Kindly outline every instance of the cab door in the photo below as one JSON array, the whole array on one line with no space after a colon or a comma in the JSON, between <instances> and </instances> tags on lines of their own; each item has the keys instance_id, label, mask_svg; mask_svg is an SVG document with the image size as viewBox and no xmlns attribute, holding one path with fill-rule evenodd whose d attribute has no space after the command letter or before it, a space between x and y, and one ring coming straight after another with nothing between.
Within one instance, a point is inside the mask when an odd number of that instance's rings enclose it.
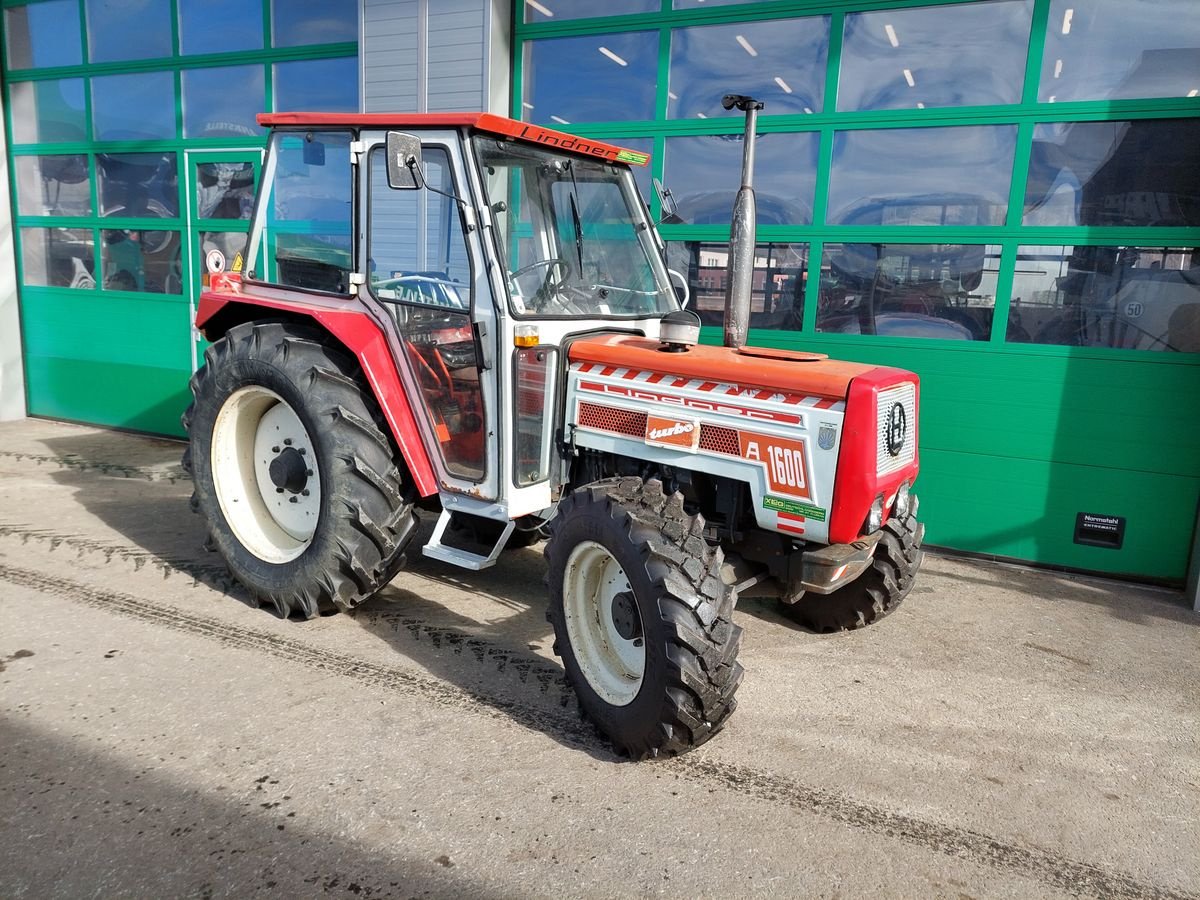
<instances>
[{"instance_id":1,"label":"cab door","mask_svg":"<svg viewBox=\"0 0 1200 900\"><path fill-rule=\"evenodd\" d=\"M440 488L490 502L499 499L499 450L497 434L495 307L483 259L457 134L450 132L422 133L422 170L426 185L416 190L393 190L387 183L385 133L364 133L360 161L360 269L365 283L359 288L380 304L395 324L399 340L399 367L410 398L424 418L423 439L438 472Z\"/></svg>"}]
</instances>

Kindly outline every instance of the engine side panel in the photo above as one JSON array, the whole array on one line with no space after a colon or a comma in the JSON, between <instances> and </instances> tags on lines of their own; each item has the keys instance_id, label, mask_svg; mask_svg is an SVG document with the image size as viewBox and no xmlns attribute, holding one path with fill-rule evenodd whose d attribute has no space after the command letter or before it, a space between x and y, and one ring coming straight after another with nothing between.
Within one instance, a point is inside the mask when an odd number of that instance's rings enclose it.
<instances>
[{"instance_id":1,"label":"engine side panel","mask_svg":"<svg viewBox=\"0 0 1200 900\"><path fill-rule=\"evenodd\" d=\"M819 543L829 542L829 520L846 403L842 398L822 396L585 361L573 361L568 372L566 412L576 445L741 481L749 485L756 522L762 528Z\"/></svg>"}]
</instances>

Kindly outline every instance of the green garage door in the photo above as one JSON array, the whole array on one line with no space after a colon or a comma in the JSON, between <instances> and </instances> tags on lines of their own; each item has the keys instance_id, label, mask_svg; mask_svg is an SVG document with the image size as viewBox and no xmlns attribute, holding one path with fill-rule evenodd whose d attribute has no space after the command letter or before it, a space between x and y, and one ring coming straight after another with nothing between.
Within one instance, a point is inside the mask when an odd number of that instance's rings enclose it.
<instances>
[{"instance_id":1,"label":"green garage door","mask_svg":"<svg viewBox=\"0 0 1200 900\"><path fill-rule=\"evenodd\" d=\"M310 3L245 0L2 0L6 127L12 168L21 314L29 413L179 436L194 357L191 317L206 253L234 248L246 227L264 135L254 116L268 109L358 110L357 3L353 0Z\"/></svg>"},{"instance_id":2,"label":"green garage door","mask_svg":"<svg viewBox=\"0 0 1200 900\"><path fill-rule=\"evenodd\" d=\"M734 0L549 0L519 5L513 115L654 152L651 175L663 181L675 204L663 227L672 266L688 276L700 315L709 325L720 325L729 216L739 169L741 120L720 108L724 92L749 93L768 104L760 120L757 178L759 226L750 341L912 369L922 376L922 508L930 542L958 549L1110 573L1182 580L1186 571L1200 492L1200 208L1200 23L1193 0L981 0L977 2L738 2Z\"/></svg>"}]
</instances>

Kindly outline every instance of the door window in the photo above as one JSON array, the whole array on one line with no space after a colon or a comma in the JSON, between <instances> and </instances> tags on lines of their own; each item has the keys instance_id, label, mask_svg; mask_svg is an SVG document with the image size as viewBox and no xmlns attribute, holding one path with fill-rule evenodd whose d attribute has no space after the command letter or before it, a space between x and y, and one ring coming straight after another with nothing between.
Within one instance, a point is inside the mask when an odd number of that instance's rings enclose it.
<instances>
[{"instance_id":1,"label":"door window","mask_svg":"<svg viewBox=\"0 0 1200 900\"><path fill-rule=\"evenodd\" d=\"M417 190L392 190L387 183L385 150L377 147L369 154L370 217L368 229L368 274L372 293L392 310L430 422L447 469L455 475L472 480L482 480L486 471L484 408L478 356L471 322L472 272L448 153L443 148L427 147L422 150L422 170L427 187Z\"/></svg>"}]
</instances>

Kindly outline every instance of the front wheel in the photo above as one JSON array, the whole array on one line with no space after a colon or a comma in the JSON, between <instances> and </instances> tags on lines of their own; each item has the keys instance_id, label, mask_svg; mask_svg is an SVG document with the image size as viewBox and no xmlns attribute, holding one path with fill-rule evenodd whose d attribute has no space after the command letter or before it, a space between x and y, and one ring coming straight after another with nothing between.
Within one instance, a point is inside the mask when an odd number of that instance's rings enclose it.
<instances>
[{"instance_id":1,"label":"front wheel","mask_svg":"<svg viewBox=\"0 0 1200 900\"><path fill-rule=\"evenodd\" d=\"M194 401L182 419L191 441L185 460L194 482L193 508L206 517L212 543L234 575L258 601L271 604L281 617L299 613L308 618L337 608L350 609L387 584L403 562L403 550L415 527L412 503L376 404L353 358L314 328L287 323L248 323L234 327L206 351L205 364L191 379Z\"/></svg>"},{"instance_id":2,"label":"front wheel","mask_svg":"<svg viewBox=\"0 0 1200 900\"><path fill-rule=\"evenodd\" d=\"M661 754L674 755L701 744L721 729L736 707L735 694L744 672L736 659L742 630L731 622L735 595L719 578L723 554L703 540L703 517L685 514L682 495L667 496L658 480L620 477L585 486L564 499L550 525L550 538L546 548L550 602L548 617L555 630L555 648L578 695L582 710L621 752L636 760Z\"/></svg>"},{"instance_id":3,"label":"front wheel","mask_svg":"<svg viewBox=\"0 0 1200 900\"><path fill-rule=\"evenodd\" d=\"M925 528L911 514L901 518L892 518L883 527L883 533L871 564L856 580L826 596L808 592L793 605L782 605L781 609L786 616L806 628L822 633L858 629L874 623L894 611L910 592L923 557L921 549Z\"/></svg>"}]
</instances>

